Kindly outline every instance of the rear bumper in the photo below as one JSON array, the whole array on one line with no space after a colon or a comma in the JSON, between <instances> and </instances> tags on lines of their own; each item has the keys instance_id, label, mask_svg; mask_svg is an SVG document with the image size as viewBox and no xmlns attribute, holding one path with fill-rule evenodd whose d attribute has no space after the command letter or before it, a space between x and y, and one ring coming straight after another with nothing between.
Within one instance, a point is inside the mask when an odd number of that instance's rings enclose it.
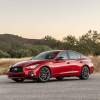
<instances>
[{"instance_id":1,"label":"rear bumper","mask_svg":"<svg viewBox=\"0 0 100 100\"><path fill-rule=\"evenodd\" d=\"M92 67L94 66L90 67L90 73L91 75L94 71L94 67Z\"/></svg>"}]
</instances>

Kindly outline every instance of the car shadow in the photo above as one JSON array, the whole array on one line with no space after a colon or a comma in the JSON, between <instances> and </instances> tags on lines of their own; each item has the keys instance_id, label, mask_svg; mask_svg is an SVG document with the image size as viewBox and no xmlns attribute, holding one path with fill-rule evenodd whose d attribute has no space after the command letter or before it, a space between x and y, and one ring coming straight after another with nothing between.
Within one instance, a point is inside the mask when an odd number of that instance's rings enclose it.
<instances>
[{"instance_id":1,"label":"car shadow","mask_svg":"<svg viewBox=\"0 0 100 100\"><path fill-rule=\"evenodd\" d=\"M23 84L27 83L25 84L30 83L40 83L38 84L44 83L48 83L59 82L63 82L67 81L65 82L76 81L80 81L80 79L78 78L66 78L62 80L58 80L54 78L50 79L49 81L45 82L38 82L35 80L25 80L25 81L21 83L17 83L18 84ZM8 82L11 83L15 83L16 84L16 82L12 81ZM89 78L89 80L90 80L90 79ZM81 79L81 81L82 81L82 80Z\"/></svg>"},{"instance_id":2,"label":"car shadow","mask_svg":"<svg viewBox=\"0 0 100 100\"><path fill-rule=\"evenodd\" d=\"M38 84L47 83L52 83L63 82L67 82L74 81L75 82L80 81L84 82L83 81L85 82L88 81L88 80L92 82L92 81L96 79L93 77L91 77L87 80L81 80L77 77L67 77L62 80L57 80L56 78L52 78L47 82L38 82L35 80L25 80L24 82L20 83L18 83L10 79L4 77L4 80L2 77L2 81L1 79L0 84L9 84L7 85L12 84L30 84L37 83L35 84L40 83Z\"/></svg>"}]
</instances>

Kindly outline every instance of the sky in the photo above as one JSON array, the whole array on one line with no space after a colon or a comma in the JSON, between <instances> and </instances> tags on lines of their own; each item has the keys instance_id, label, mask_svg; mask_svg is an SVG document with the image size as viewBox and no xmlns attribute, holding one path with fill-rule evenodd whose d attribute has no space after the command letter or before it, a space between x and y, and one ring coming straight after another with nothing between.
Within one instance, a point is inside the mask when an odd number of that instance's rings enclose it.
<instances>
[{"instance_id":1,"label":"sky","mask_svg":"<svg viewBox=\"0 0 100 100\"><path fill-rule=\"evenodd\" d=\"M27 38L32 38L30 39L38 38L42 38L46 35L50 35L57 39L61 39L65 36L70 35L68 34L74 35L77 37L88 32L88 30L92 29L93 30L98 30L96 31L100 32L100 0L0 0L0 34L2 34L6 33L18 35Z\"/></svg>"}]
</instances>

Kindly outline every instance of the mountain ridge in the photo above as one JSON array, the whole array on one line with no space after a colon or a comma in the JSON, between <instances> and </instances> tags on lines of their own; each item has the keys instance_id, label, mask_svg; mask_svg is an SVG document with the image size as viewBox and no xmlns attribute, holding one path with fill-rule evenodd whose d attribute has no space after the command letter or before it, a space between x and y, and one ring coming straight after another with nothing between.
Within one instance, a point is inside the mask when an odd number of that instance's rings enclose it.
<instances>
[{"instance_id":1,"label":"mountain ridge","mask_svg":"<svg viewBox=\"0 0 100 100\"><path fill-rule=\"evenodd\" d=\"M43 39L30 39L21 37L17 35L7 34L0 34L0 49L5 51L6 48L10 49L11 47L15 48L16 46L19 47L23 47L21 48L25 47L28 48L26 47L30 47L35 44L36 45L40 44L40 45L44 43Z\"/></svg>"}]
</instances>

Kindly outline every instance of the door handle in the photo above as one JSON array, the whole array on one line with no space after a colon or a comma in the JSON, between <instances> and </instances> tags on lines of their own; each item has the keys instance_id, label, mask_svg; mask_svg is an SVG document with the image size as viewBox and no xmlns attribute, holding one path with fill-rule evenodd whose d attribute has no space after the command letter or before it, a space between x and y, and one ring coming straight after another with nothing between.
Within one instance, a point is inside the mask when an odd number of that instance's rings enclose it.
<instances>
[{"instance_id":1,"label":"door handle","mask_svg":"<svg viewBox=\"0 0 100 100\"><path fill-rule=\"evenodd\" d=\"M70 64L70 62L67 62L65 63Z\"/></svg>"},{"instance_id":2,"label":"door handle","mask_svg":"<svg viewBox=\"0 0 100 100\"><path fill-rule=\"evenodd\" d=\"M80 63L83 63L81 60Z\"/></svg>"}]
</instances>

